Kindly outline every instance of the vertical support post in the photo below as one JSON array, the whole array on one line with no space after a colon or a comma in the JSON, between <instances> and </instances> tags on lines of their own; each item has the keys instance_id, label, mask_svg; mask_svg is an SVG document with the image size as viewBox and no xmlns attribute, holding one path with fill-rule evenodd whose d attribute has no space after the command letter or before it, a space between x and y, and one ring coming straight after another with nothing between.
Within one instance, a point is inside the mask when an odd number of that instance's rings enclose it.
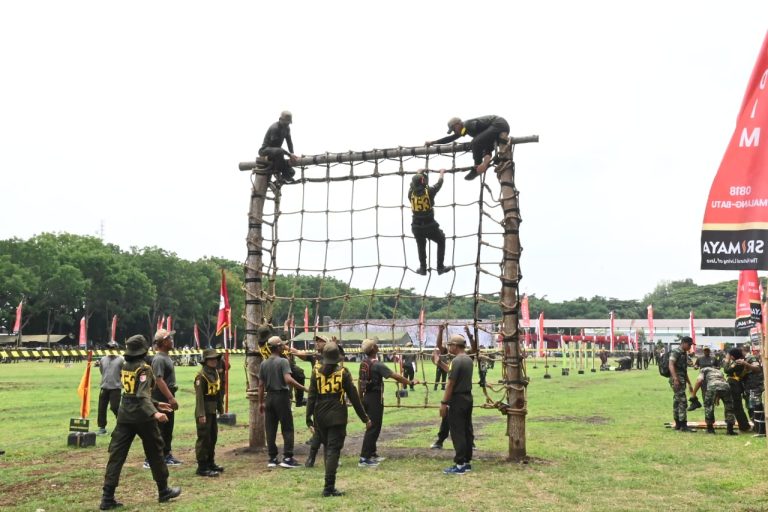
<instances>
[{"instance_id":1,"label":"vertical support post","mask_svg":"<svg viewBox=\"0 0 768 512\"><path fill-rule=\"evenodd\" d=\"M520 259L521 251L519 235L519 227L521 220L519 211L518 194L514 180L514 163L512 159L512 142L499 148L498 155L501 161L497 168L497 173L501 187L501 203L504 214L504 246L502 266L501 289L503 348L503 366L508 405L507 434L509 438L508 458L512 461L519 461L526 458L525 420L527 413L526 387L527 379L524 374L520 345L519 314L519 301Z\"/></svg>"},{"instance_id":2,"label":"vertical support post","mask_svg":"<svg viewBox=\"0 0 768 512\"><path fill-rule=\"evenodd\" d=\"M263 450L266 441L264 416L260 411L260 403L258 395L259 371L263 359L259 351L258 338L258 327L264 314L262 298L262 283L263 267L262 258L263 238L262 227L264 206L270 175L254 172L252 176L253 185L248 216L247 257L244 267L245 275L244 283L245 293L245 310L246 332L245 340L247 385L246 395L249 401L249 448L255 450Z\"/></svg>"}]
</instances>

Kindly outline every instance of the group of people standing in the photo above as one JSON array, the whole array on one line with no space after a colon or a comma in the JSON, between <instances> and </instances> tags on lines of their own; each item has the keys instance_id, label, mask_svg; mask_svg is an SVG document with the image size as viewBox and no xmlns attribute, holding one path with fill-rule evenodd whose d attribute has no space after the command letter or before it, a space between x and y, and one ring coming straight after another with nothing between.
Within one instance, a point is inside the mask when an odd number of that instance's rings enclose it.
<instances>
[{"instance_id":1,"label":"group of people standing","mask_svg":"<svg viewBox=\"0 0 768 512\"><path fill-rule=\"evenodd\" d=\"M682 432L695 432L688 426L687 413L702 406L696 395L700 389L704 397L705 424L707 433L715 434L715 418L714 409L718 402L723 402L727 435L737 435L735 428L743 432L754 431L756 436L765 436L765 421L762 394L764 389L763 370L760 358L750 352L749 347L740 348L736 347L730 349L724 357L721 370L715 366L715 360L709 356L709 350L705 349L704 354L692 365L701 371L693 383L688 375L688 369L692 364L689 355L692 345L692 338L684 335L679 346L670 350L668 366L670 375L669 382L673 392L673 417L675 421L675 430ZM689 405L686 396L686 388L691 396ZM742 406L744 401L749 417ZM755 425L750 425L751 418Z\"/></svg>"}]
</instances>

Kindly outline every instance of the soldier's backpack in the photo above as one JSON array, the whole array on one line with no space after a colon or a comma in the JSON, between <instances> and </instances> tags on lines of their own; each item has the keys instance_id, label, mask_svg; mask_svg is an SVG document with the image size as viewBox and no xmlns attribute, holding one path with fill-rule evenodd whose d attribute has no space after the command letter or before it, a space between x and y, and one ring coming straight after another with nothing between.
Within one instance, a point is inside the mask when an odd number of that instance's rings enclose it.
<instances>
[{"instance_id":1,"label":"soldier's backpack","mask_svg":"<svg viewBox=\"0 0 768 512\"><path fill-rule=\"evenodd\" d=\"M659 361L658 369L661 376L668 378L672 375L669 370L669 363L670 351L665 351L661 357Z\"/></svg>"}]
</instances>

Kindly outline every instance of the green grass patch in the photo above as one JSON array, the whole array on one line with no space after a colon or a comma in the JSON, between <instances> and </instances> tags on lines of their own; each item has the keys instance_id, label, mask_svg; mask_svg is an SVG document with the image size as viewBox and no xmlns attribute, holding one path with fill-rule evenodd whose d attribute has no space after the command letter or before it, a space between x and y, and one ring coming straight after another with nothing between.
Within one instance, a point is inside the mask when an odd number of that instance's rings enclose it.
<instances>
[{"instance_id":1,"label":"green grass patch","mask_svg":"<svg viewBox=\"0 0 768 512\"><path fill-rule=\"evenodd\" d=\"M357 510L492 510L655 511L672 507L679 510L734 510L765 510L767 440L743 436L680 434L662 425L671 419L672 396L667 383L653 367L646 371L584 373L562 377L558 368L551 369L552 379L543 379L543 368L529 369L527 448L531 460L526 464L505 462L508 447L505 418L494 410L474 409L477 450L472 473L461 477L444 476L441 470L451 464L452 450L448 441L443 451L429 450L439 425L437 408L386 409L379 453L389 458L376 469L359 469L356 464L363 427L352 412L337 485L348 493L343 499L321 499L323 480L322 461L314 470L266 470L266 453L246 453L248 408L242 359L234 359L231 375L230 411L237 414L238 426L220 428L217 459L227 470L218 480L195 477L192 380L197 368L176 367L181 407L177 414L173 453L186 464L171 470L171 484L183 486L183 496L169 507L156 504L156 490L149 471L141 469L143 454L138 439L129 456L117 495L129 510ZM107 456L108 436L98 437L96 448L74 449L66 447L68 420L79 412L76 390L85 364L66 365L33 362L0 365L0 448L8 452L0 458L0 507L4 510L96 510ZM400 402L408 405L438 404L442 392L421 386ZM304 426L304 409L295 410L297 458L304 460L309 433ZM95 431L98 375L95 371L91 419ZM386 404L395 405L394 384L387 384ZM690 414L690 420L703 420L702 408ZM499 380L499 367L489 377L489 383ZM475 389L475 403L482 403L482 393ZM435 370L428 364L428 377L432 379ZM115 425L110 412L108 430Z\"/></svg>"}]
</instances>

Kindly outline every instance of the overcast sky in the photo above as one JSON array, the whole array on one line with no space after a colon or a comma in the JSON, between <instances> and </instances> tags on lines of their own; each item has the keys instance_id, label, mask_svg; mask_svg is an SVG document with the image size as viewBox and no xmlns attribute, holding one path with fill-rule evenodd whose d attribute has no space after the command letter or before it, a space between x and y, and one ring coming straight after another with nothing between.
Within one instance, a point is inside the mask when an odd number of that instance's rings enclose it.
<instances>
[{"instance_id":1,"label":"overcast sky","mask_svg":"<svg viewBox=\"0 0 768 512\"><path fill-rule=\"evenodd\" d=\"M161 246L191 260L208 254L244 261L250 188L249 175L237 170L237 162L254 159L268 125L286 108L294 112L293 137L297 154L306 154L416 145L444 135L447 118L498 114L510 121L512 136L540 135L540 143L516 147L517 185L520 191L523 291L556 300L598 295L637 300L662 281L690 278L701 284L737 278L736 272L699 271L699 237L707 193L734 127L739 105L767 27L768 1L518 2L130 2L26 1L0 3L0 44L3 49L0 106L0 162L4 211L0 238L27 237L46 231L97 234L122 247ZM459 201L477 193L476 188L455 190ZM474 255L472 241L456 247L457 253ZM419 283L411 273L404 284Z\"/></svg>"}]
</instances>

